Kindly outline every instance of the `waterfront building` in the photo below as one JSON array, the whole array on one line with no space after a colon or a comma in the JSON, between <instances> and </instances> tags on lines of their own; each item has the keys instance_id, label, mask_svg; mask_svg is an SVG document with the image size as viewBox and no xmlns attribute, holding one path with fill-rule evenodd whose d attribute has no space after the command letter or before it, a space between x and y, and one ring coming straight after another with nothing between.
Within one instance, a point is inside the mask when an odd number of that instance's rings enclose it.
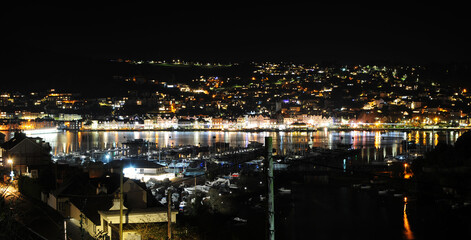
<instances>
[{"instance_id":1,"label":"waterfront building","mask_svg":"<svg viewBox=\"0 0 471 240\"><path fill-rule=\"evenodd\" d=\"M110 168L111 172L119 172L122 165L123 169L124 176L131 179L138 180L146 183L149 179L162 180L166 178L170 179L175 177L175 173L170 173L170 174L165 171L166 167L151 161L143 160L127 159L122 160L117 160L110 162L108 167Z\"/></svg>"}]
</instances>

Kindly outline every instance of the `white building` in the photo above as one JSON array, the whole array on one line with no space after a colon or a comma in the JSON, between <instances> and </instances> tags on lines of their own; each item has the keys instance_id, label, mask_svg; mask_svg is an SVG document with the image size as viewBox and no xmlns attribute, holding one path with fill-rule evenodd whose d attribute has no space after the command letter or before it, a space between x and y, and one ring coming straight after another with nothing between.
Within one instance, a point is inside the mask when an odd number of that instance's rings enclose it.
<instances>
[{"instance_id":1,"label":"white building","mask_svg":"<svg viewBox=\"0 0 471 240\"><path fill-rule=\"evenodd\" d=\"M120 205L119 198L116 197L120 191L119 184L115 174L114 178L104 178L100 180L103 184L94 185L82 178L73 179L64 184L58 189L52 193L42 193L42 201L46 203L52 208L56 210L67 219L67 225L73 224L75 228L81 228L93 238L100 233L105 233L111 239L117 239L120 220ZM127 240L133 240L142 239L138 231L140 224L151 224L168 221L167 212L167 208L157 207L149 207L148 202L149 194L144 184L132 179L126 179L123 184L124 201L123 222L125 227L123 237ZM177 211L172 210L171 213L172 222L176 222L176 217ZM91 194L93 188L96 188L96 194ZM88 192L89 196L84 195L84 191Z\"/></svg>"}]
</instances>

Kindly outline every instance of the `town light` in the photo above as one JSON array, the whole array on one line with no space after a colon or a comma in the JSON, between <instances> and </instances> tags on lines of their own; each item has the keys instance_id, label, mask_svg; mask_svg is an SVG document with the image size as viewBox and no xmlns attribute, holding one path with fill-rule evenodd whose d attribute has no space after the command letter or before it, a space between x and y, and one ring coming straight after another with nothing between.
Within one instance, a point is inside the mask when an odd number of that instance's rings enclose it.
<instances>
[{"instance_id":1,"label":"town light","mask_svg":"<svg viewBox=\"0 0 471 240\"><path fill-rule=\"evenodd\" d=\"M123 171L124 176L130 178L134 179L136 174L136 169L133 167L127 167L129 168L124 168Z\"/></svg>"},{"instance_id":2,"label":"town light","mask_svg":"<svg viewBox=\"0 0 471 240\"><path fill-rule=\"evenodd\" d=\"M11 180L13 183L14 178L13 163L13 159L9 158L7 161L11 166L11 172L10 174Z\"/></svg>"}]
</instances>

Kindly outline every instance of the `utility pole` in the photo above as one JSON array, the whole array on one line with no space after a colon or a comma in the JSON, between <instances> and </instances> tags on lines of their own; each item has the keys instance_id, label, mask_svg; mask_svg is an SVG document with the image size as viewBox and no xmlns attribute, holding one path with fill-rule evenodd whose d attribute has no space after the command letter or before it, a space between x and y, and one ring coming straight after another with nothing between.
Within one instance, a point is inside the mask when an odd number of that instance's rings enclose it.
<instances>
[{"instance_id":1,"label":"utility pole","mask_svg":"<svg viewBox=\"0 0 471 240\"><path fill-rule=\"evenodd\" d=\"M123 240L123 164L121 165L120 178L120 214L119 232L119 239L122 240Z\"/></svg>"},{"instance_id":2,"label":"utility pole","mask_svg":"<svg viewBox=\"0 0 471 240\"><path fill-rule=\"evenodd\" d=\"M64 240L67 240L67 221L66 223L67 219L64 219Z\"/></svg>"},{"instance_id":3,"label":"utility pole","mask_svg":"<svg viewBox=\"0 0 471 240\"><path fill-rule=\"evenodd\" d=\"M171 212L171 204L172 198L171 200L172 194L169 188L168 191L168 195L167 199L168 205L168 210L167 214L168 220L168 239L170 240L172 237L172 228L171 223L172 219Z\"/></svg>"},{"instance_id":4,"label":"utility pole","mask_svg":"<svg viewBox=\"0 0 471 240\"><path fill-rule=\"evenodd\" d=\"M274 240L275 238L275 224L274 199L274 182L273 167L274 169L272 153L273 153L272 137L265 137L266 158L267 168L267 175L268 197L268 239L270 240Z\"/></svg>"}]
</instances>

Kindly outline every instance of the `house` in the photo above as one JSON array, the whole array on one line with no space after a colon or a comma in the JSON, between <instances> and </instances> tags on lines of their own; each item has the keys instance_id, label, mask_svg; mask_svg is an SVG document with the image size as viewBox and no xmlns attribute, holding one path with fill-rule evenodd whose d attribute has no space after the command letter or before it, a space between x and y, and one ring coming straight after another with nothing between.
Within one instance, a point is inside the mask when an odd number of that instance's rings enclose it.
<instances>
[{"instance_id":1,"label":"house","mask_svg":"<svg viewBox=\"0 0 471 240\"><path fill-rule=\"evenodd\" d=\"M182 118L178 120L178 127L181 129L190 129L194 127L195 121L191 119Z\"/></svg>"},{"instance_id":2,"label":"house","mask_svg":"<svg viewBox=\"0 0 471 240\"><path fill-rule=\"evenodd\" d=\"M133 240L134 239L141 239L138 229L143 225L164 222L168 222L168 209L165 207L161 207L151 206L148 201L147 194L149 194L145 185L141 182L131 179L127 179L123 184L124 199L123 210L123 239ZM120 203L118 198L114 198L112 201L112 206L106 210L97 210L100 219L99 228L95 227L95 229L99 229L108 235L110 239L114 239L119 235L120 211ZM173 210L171 212L171 221L176 223L176 216L179 211ZM118 196L120 190L119 188L114 192L114 196Z\"/></svg>"},{"instance_id":3,"label":"house","mask_svg":"<svg viewBox=\"0 0 471 240\"><path fill-rule=\"evenodd\" d=\"M112 173L119 173L122 165L123 171L125 177L146 182L150 179L153 178L157 180L162 180L166 178L173 178L175 174L171 173L170 174L165 171L166 167L151 161L135 159L125 159L121 160L116 160L109 163L108 166Z\"/></svg>"},{"instance_id":4,"label":"house","mask_svg":"<svg viewBox=\"0 0 471 240\"><path fill-rule=\"evenodd\" d=\"M52 191L48 192L41 192L41 200L49 206L60 213L60 214L64 216L68 216L70 211L69 201L71 196L76 194L78 195L82 195L86 196L91 191L85 187L84 182L86 182L86 178L85 178L80 175L75 175L63 183L56 189Z\"/></svg>"},{"instance_id":5,"label":"house","mask_svg":"<svg viewBox=\"0 0 471 240\"><path fill-rule=\"evenodd\" d=\"M124 149L125 148L129 148L128 152L126 153L130 156L137 156L142 154L148 152L149 148L149 142L142 139L136 139L122 143Z\"/></svg>"},{"instance_id":6,"label":"house","mask_svg":"<svg viewBox=\"0 0 471 240\"><path fill-rule=\"evenodd\" d=\"M219 129L223 128L223 118L212 118L211 121L211 127L214 129Z\"/></svg>"},{"instance_id":7,"label":"house","mask_svg":"<svg viewBox=\"0 0 471 240\"><path fill-rule=\"evenodd\" d=\"M149 224L164 222L168 222L167 208L161 207L156 207L152 208L142 209L137 209L131 210L127 208L123 209L123 239L128 240L141 239L139 232L139 228L146 225L149 226ZM100 218L101 222L100 224L102 231L106 233L111 239L115 239L119 234L120 213L119 206L119 201L115 200L113 206L109 210L105 211L99 211ZM178 211L172 210L171 213L171 222L175 223Z\"/></svg>"},{"instance_id":8,"label":"house","mask_svg":"<svg viewBox=\"0 0 471 240\"><path fill-rule=\"evenodd\" d=\"M154 129L154 120L152 119L144 119L144 129Z\"/></svg>"},{"instance_id":9,"label":"house","mask_svg":"<svg viewBox=\"0 0 471 240\"><path fill-rule=\"evenodd\" d=\"M119 199L120 187L118 174L110 174L104 177L91 179L85 174L80 175L75 175L56 190L47 194L43 193L43 201L56 210L71 223L87 232L91 236L95 236L101 232L106 233L110 239L115 239L118 233L116 231L119 227L120 217L119 208L120 204ZM167 208L163 207L158 207L157 203L150 192L142 182L135 180L125 178L123 184L123 218L125 229L124 239L141 239L137 230L140 224L151 224L159 222L167 222ZM176 222L176 217L177 211L172 211L172 222Z\"/></svg>"},{"instance_id":10,"label":"house","mask_svg":"<svg viewBox=\"0 0 471 240\"><path fill-rule=\"evenodd\" d=\"M238 128L245 128L247 124L247 120L246 117L242 116L239 116L236 121L236 124Z\"/></svg>"},{"instance_id":11,"label":"house","mask_svg":"<svg viewBox=\"0 0 471 240\"><path fill-rule=\"evenodd\" d=\"M178 126L178 117L177 119L175 115L173 118L167 117L169 118L158 116L154 123L156 123L158 128L162 129L173 128L177 128Z\"/></svg>"},{"instance_id":12,"label":"house","mask_svg":"<svg viewBox=\"0 0 471 240\"><path fill-rule=\"evenodd\" d=\"M270 119L267 117L262 115L259 115L255 116L248 116L247 119L247 127L250 128L267 128L269 127Z\"/></svg>"},{"instance_id":13,"label":"house","mask_svg":"<svg viewBox=\"0 0 471 240\"><path fill-rule=\"evenodd\" d=\"M5 134L4 134L0 132L0 144L3 144L5 140ZM1 154L0 156L1 158Z\"/></svg>"},{"instance_id":14,"label":"house","mask_svg":"<svg viewBox=\"0 0 471 240\"><path fill-rule=\"evenodd\" d=\"M88 170L89 178L100 178L104 176L105 172L105 167L103 163L104 162L90 162L86 168L83 169L86 173Z\"/></svg>"},{"instance_id":15,"label":"house","mask_svg":"<svg viewBox=\"0 0 471 240\"><path fill-rule=\"evenodd\" d=\"M27 137L25 133L19 132L15 132L14 137L0 145L2 153L1 152L3 167L8 164L13 164L12 169L19 175L28 175L34 178L38 178L40 170L46 168L52 163L50 154L51 148L48 143L45 142L40 138ZM11 163L6 162L11 159Z\"/></svg>"}]
</instances>

